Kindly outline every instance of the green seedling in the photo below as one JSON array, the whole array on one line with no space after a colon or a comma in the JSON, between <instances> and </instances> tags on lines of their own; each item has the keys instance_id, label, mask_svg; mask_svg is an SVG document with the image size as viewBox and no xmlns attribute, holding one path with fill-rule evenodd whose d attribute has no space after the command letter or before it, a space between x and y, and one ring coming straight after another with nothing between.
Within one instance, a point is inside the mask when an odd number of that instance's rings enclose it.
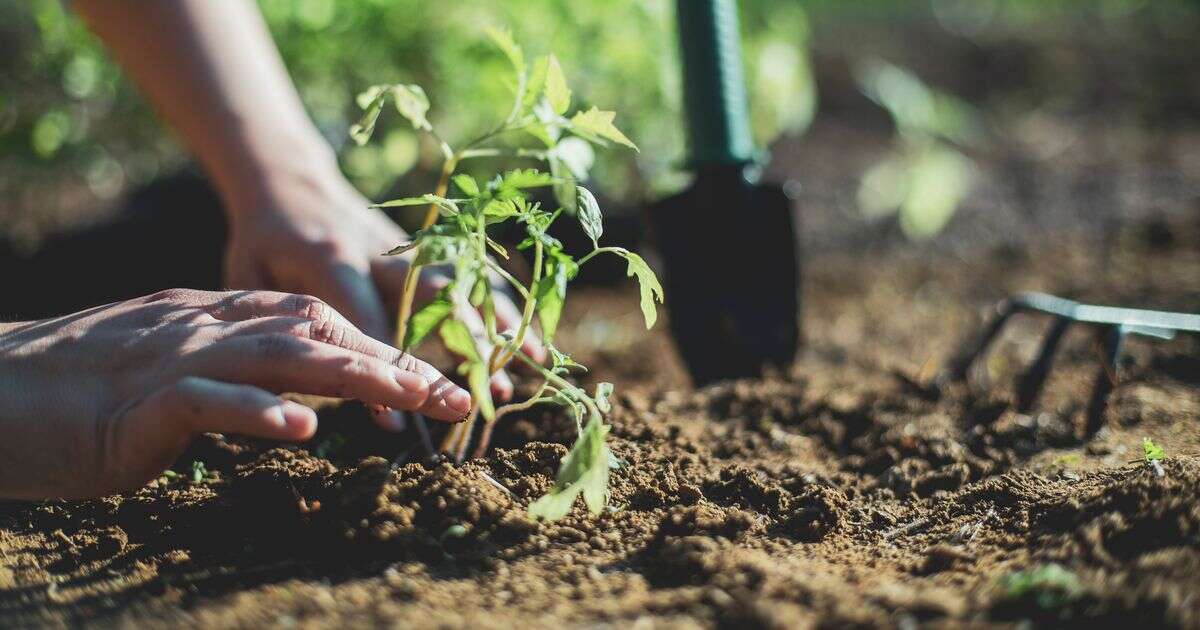
<instances>
[{"instance_id":1,"label":"green seedling","mask_svg":"<svg viewBox=\"0 0 1200 630\"><path fill-rule=\"evenodd\" d=\"M441 449L463 459L478 416L485 422L475 453L484 453L494 422L508 413L543 404L560 406L574 417L580 437L563 461L551 492L530 506L531 516L553 520L563 517L580 493L593 514L602 511L606 503L608 471L613 458L605 442L611 385L604 382L591 394L566 378L581 366L553 345L569 284L582 266L600 255L620 256L640 286L640 306L647 329L656 322L656 303L664 298L656 275L638 254L619 247L600 246L604 222L595 196L583 185L596 148L617 144L636 150L636 146L613 124L615 113L593 107L570 114L573 95L557 59L551 54L527 63L524 53L508 32L493 30L488 33L511 67L506 76L495 78L512 85L513 99L507 115L485 134L454 147L438 135L427 116L431 105L423 89L415 85L375 85L357 97L365 115L349 131L359 144L367 142L388 102L414 129L429 134L442 151L443 167L434 193L382 202L375 207L428 206L420 231L386 254L411 256L398 310L396 345L409 351L435 331L447 348L465 359L458 370L465 378L474 401L472 415L449 431ZM529 399L496 408L489 392L489 378L515 359L539 374L542 381ZM507 259L510 253L488 235L488 230L510 221L522 226L526 237L516 248L532 253L531 281L525 285L493 260L492 255ZM517 331L497 331L491 278L507 282L525 303ZM414 289L421 268L430 264L453 267L453 280L428 303L413 312ZM552 224L566 214L580 222L593 247L578 259L564 250L562 243L547 233ZM498 157L523 159L538 166L509 170L482 181L457 170L467 160ZM521 343L533 330L534 318L553 361L549 367L538 364L521 351ZM473 307L482 313L487 344L478 344L457 314ZM533 190L549 188L556 205L552 211L531 200Z\"/></svg>"},{"instance_id":2,"label":"green seedling","mask_svg":"<svg viewBox=\"0 0 1200 630\"><path fill-rule=\"evenodd\" d=\"M1029 600L1040 608L1049 611L1063 609L1070 603L1080 597L1083 591L1078 579L1073 573L1059 565L1051 563L1034 569L1011 573L1000 579L1000 586L1003 596L1009 600Z\"/></svg>"},{"instance_id":3,"label":"green seedling","mask_svg":"<svg viewBox=\"0 0 1200 630\"><path fill-rule=\"evenodd\" d=\"M199 460L193 460L191 467L191 479L193 483L199 483L210 477L213 473L207 470L205 463Z\"/></svg>"},{"instance_id":4,"label":"green seedling","mask_svg":"<svg viewBox=\"0 0 1200 630\"><path fill-rule=\"evenodd\" d=\"M1162 477L1166 474L1160 462L1165 456L1164 449L1160 446L1155 444L1149 437L1144 437L1142 444L1144 457L1143 458L1145 462L1154 472L1157 477Z\"/></svg>"}]
</instances>

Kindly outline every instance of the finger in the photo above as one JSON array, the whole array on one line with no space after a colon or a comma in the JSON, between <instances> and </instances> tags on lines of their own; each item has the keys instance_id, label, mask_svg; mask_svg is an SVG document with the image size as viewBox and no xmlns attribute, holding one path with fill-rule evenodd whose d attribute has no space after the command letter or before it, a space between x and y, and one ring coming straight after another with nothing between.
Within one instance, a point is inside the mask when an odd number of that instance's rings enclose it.
<instances>
[{"instance_id":1,"label":"finger","mask_svg":"<svg viewBox=\"0 0 1200 630\"><path fill-rule=\"evenodd\" d=\"M370 275L365 261L360 265L345 260L329 262L318 275L299 285L305 287L311 293L325 300L361 330L374 338L382 340L387 339L389 330L385 308Z\"/></svg>"},{"instance_id":2,"label":"finger","mask_svg":"<svg viewBox=\"0 0 1200 630\"><path fill-rule=\"evenodd\" d=\"M406 430L407 426L407 418L404 412L394 409L381 408L376 410L371 410L371 418L377 425L385 430L395 432L402 432Z\"/></svg>"},{"instance_id":3,"label":"finger","mask_svg":"<svg viewBox=\"0 0 1200 630\"><path fill-rule=\"evenodd\" d=\"M242 336L281 334L323 343L379 359L400 369L416 373L429 384L429 396L422 409L439 418L456 420L461 418L446 418L446 399L450 396L466 396L469 402L469 395L429 364L380 341L367 336L340 317L332 308L317 300L312 307L302 309L308 317L268 317L225 324L217 339L225 339ZM383 427L399 426L399 422L380 417Z\"/></svg>"},{"instance_id":4,"label":"finger","mask_svg":"<svg viewBox=\"0 0 1200 630\"><path fill-rule=\"evenodd\" d=\"M514 335L519 328L522 320L522 314L506 293L495 292L493 301L497 323L501 330L511 331ZM547 352L539 337L530 325L526 331L520 349L537 363L544 363L547 357Z\"/></svg>"},{"instance_id":5,"label":"finger","mask_svg":"<svg viewBox=\"0 0 1200 630\"><path fill-rule=\"evenodd\" d=\"M321 299L310 295L268 291L237 291L226 294L209 308L209 314L220 320L233 322L272 317L288 317L301 318L316 321L328 321L349 328L358 330L348 319Z\"/></svg>"},{"instance_id":6,"label":"finger","mask_svg":"<svg viewBox=\"0 0 1200 630\"><path fill-rule=\"evenodd\" d=\"M253 385L275 392L291 392L354 399L404 410L417 410L443 421L459 421L469 412L471 405L470 395L429 366L408 355L402 355L395 364L368 354L293 334L267 333L235 336L222 340L188 356L179 368L187 373L228 381ZM230 326L247 326L249 322Z\"/></svg>"},{"instance_id":7,"label":"finger","mask_svg":"<svg viewBox=\"0 0 1200 630\"><path fill-rule=\"evenodd\" d=\"M198 377L185 377L154 392L124 412L110 424L110 433L105 436L104 484L112 484L113 489L126 489L141 485L170 465L196 434L209 431L244 435L263 438L296 441L310 438L315 431L317 419L314 411L300 404L285 400L255 387L230 384Z\"/></svg>"}]
</instances>

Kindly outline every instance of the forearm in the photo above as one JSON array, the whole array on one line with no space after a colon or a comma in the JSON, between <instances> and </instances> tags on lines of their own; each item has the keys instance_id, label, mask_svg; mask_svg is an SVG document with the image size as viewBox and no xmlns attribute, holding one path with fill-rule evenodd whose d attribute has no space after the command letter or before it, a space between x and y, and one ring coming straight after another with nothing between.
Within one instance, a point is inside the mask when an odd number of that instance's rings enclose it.
<instances>
[{"instance_id":1,"label":"forearm","mask_svg":"<svg viewBox=\"0 0 1200 630\"><path fill-rule=\"evenodd\" d=\"M254 195L268 178L315 171L336 171L333 153L308 118L256 7L248 0L75 0L75 7L169 123L175 128L212 178L226 202ZM243 205L253 205L258 201L244 198Z\"/></svg>"}]
</instances>

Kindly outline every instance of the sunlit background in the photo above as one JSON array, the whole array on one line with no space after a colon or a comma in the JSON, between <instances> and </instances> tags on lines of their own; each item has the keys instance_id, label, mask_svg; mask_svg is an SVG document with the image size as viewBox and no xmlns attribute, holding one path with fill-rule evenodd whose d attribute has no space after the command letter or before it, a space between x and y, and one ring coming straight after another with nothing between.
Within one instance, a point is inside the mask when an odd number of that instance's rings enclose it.
<instances>
[{"instance_id":1,"label":"sunlit background","mask_svg":"<svg viewBox=\"0 0 1200 630\"><path fill-rule=\"evenodd\" d=\"M768 176L795 182L809 250L885 242L971 247L1046 229L1084 229L1103 221L1163 212L1193 211L1200 178L1200 47L1200 3L1177 0L1072 2L1045 0L939 0L876 2L740 0L742 30L755 138L769 153ZM354 95L369 84L399 81L423 84L432 98L434 124L453 140L488 127L500 114L490 104L506 102L508 87L496 77L504 62L480 33L486 25L509 27L531 55L552 51L561 59L581 102L620 111L617 122L643 149L639 155L608 151L595 170L596 188L628 209L680 188L688 179L679 169L684 149L672 0L565 1L261 0L261 6L313 119L339 151L346 174L369 196L379 196L399 179L420 188L438 159L435 151L402 125L385 125L380 141L360 148L346 142L346 128L356 115ZM61 0L0 0L0 234L31 249L44 234L102 216L122 194L187 164L180 148Z\"/></svg>"}]
</instances>

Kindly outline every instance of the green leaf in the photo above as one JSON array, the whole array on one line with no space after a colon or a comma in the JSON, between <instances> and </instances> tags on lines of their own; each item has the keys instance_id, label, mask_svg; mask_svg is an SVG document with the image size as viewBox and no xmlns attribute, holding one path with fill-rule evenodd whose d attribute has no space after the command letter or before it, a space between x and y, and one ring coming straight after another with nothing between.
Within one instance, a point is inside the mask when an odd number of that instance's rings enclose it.
<instances>
[{"instance_id":1,"label":"green leaf","mask_svg":"<svg viewBox=\"0 0 1200 630\"><path fill-rule=\"evenodd\" d=\"M459 189L470 198L478 197L480 190L477 183L474 178L467 174L461 174L453 176L452 180Z\"/></svg>"},{"instance_id":2,"label":"green leaf","mask_svg":"<svg viewBox=\"0 0 1200 630\"><path fill-rule=\"evenodd\" d=\"M577 211L577 205L578 197L576 180L567 164L561 159L551 155L548 159L552 176L554 180L553 189L556 201L567 212L574 215Z\"/></svg>"},{"instance_id":3,"label":"green leaf","mask_svg":"<svg viewBox=\"0 0 1200 630\"><path fill-rule=\"evenodd\" d=\"M486 242L489 248L498 255L506 260L509 259L509 255L506 249L500 244L489 237L486 237Z\"/></svg>"},{"instance_id":4,"label":"green leaf","mask_svg":"<svg viewBox=\"0 0 1200 630\"><path fill-rule=\"evenodd\" d=\"M349 130L349 134L356 144L363 145L370 139L375 127L386 98L386 93L381 86L374 86L358 96L362 105L362 98L374 91L374 96L363 105L364 113L357 123L353 124Z\"/></svg>"},{"instance_id":5,"label":"green leaf","mask_svg":"<svg viewBox=\"0 0 1200 630\"><path fill-rule=\"evenodd\" d=\"M554 277L542 277L534 287L534 293L536 301L536 310L541 330L543 343L550 343L555 335L562 311L565 298L565 292L560 292Z\"/></svg>"},{"instance_id":6,"label":"green leaf","mask_svg":"<svg viewBox=\"0 0 1200 630\"><path fill-rule=\"evenodd\" d=\"M441 210L444 215L452 216L461 213L456 200L446 198L431 194L426 194L421 196L395 199L371 205L370 208L381 208L426 205L435 205Z\"/></svg>"},{"instance_id":7,"label":"green leaf","mask_svg":"<svg viewBox=\"0 0 1200 630\"><path fill-rule=\"evenodd\" d=\"M402 254L418 246L419 243L415 240L403 243L382 254L385 256L394 256Z\"/></svg>"},{"instance_id":8,"label":"green leaf","mask_svg":"<svg viewBox=\"0 0 1200 630\"><path fill-rule=\"evenodd\" d=\"M596 385L594 397L597 407L601 412L606 414L611 411L611 404L609 400L613 392L614 388L613 383L601 382Z\"/></svg>"},{"instance_id":9,"label":"green leaf","mask_svg":"<svg viewBox=\"0 0 1200 630\"><path fill-rule=\"evenodd\" d=\"M599 247L598 242L603 233L602 217L597 201L592 193L581 185L577 187L578 200L577 213L585 234L592 240L594 247Z\"/></svg>"},{"instance_id":10,"label":"green leaf","mask_svg":"<svg viewBox=\"0 0 1200 630\"><path fill-rule=\"evenodd\" d=\"M546 56L539 56L533 63L527 78L526 89L522 105L522 110L527 111L535 105L544 88L547 76L549 58Z\"/></svg>"},{"instance_id":11,"label":"green leaf","mask_svg":"<svg viewBox=\"0 0 1200 630\"><path fill-rule=\"evenodd\" d=\"M527 169L516 169L505 173L495 188L496 190L511 189L522 189L548 186L553 183L553 178L551 174L543 172L533 168Z\"/></svg>"},{"instance_id":12,"label":"green leaf","mask_svg":"<svg viewBox=\"0 0 1200 630\"><path fill-rule=\"evenodd\" d=\"M474 340L465 324L455 319L445 319L439 330L439 335L448 350L455 354L463 357L469 362L481 362Z\"/></svg>"},{"instance_id":13,"label":"green leaf","mask_svg":"<svg viewBox=\"0 0 1200 630\"><path fill-rule=\"evenodd\" d=\"M488 35L505 56L507 57L518 75L525 73L526 67L522 49L516 43L510 31L493 28L489 27L486 31Z\"/></svg>"},{"instance_id":14,"label":"green leaf","mask_svg":"<svg viewBox=\"0 0 1200 630\"><path fill-rule=\"evenodd\" d=\"M640 306L644 317L646 328L650 329L656 321L657 315L655 301L663 302L663 290L657 278L651 269L639 255L622 248L613 248L614 252L624 257L628 262L627 275L637 278L639 284L640 300Z\"/></svg>"},{"instance_id":15,"label":"green leaf","mask_svg":"<svg viewBox=\"0 0 1200 630\"><path fill-rule=\"evenodd\" d=\"M551 54L548 58L545 77L545 96L552 110L559 115L565 114L570 105L571 99L571 91L568 86L560 64L555 55Z\"/></svg>"},{"instance_id":16,"label":"green leaf","mask_svg":"<svg viewBox=\"0 0 1200 630\"><path fill-rule=\"evenodd\" d=\"M453 310L453 306L449 298L448 288L444 288L437 293L434 299L412 314L408 321L403 342L403 349L407 351L415 347L431 332L440 325Z\"/></svg>"},{"instance_id":17,"label":"green leaf","mask_svg":"<svg viewBox=\"0 0 1200 630\"><path fill-rule=\"evenodd\" d=\"M552 358L552 369L559 369L568 370L572 368L576 368L582 371L586 372L587 368L573 360L570 356L562 352L550 343L547 342L546 346Z\"/></svg>"},{"instance_id":18,"label":"green leaf","mask_svg":"<svg viewBox=\"0 0 1200 630\"><path fill-rule=\"evenodd\" d=\"M413 128L419 130L431 130L432 126L427 119L426 115L430 107L430 103L424 91L420 86L412 84L408 85L400 84L390 87L397 111L412 124Z\"/></svg>"},{"instance_id":19,"label":"green leaf","mask_svg":"<svg viewBox=\"0 0 1200 630\"><path fill-rule=\"evenodd\" d=\"M1151 461L1162 460L1165 456L1165 450L1160 446L1155 444L1149 437L1143 439L1144 458L1147 462Z\"/></svg>"},{"instance_id":20,"label":"green leaf","mask_svg":"<svg viewBox=\"0 0 1200 630\"><path fill-rule=\"evenodd\" d=\"M456 236L444 236L430 235L420 239L416 257L413 264L423 265L454 261L460 258L465 251L469 251L470 246L464 237Z\"/></svg>"},{"instance_id":21,"label":"green leaf","mask_svg":"<svg viewBox=\"0 0 1200 630\"><path fill-rule=\"evenodd\" d=\"M559 520L568 513L576 497L582 493L588 509L594 514L600 513L605 505L609 471L609 451L604 442L610 428L594 413L585 428L580 434L571 450L560 465L554 486L549 493L530 505L529 513L532 517L553 521Z\"/></svg>"},{"instance_id":22,"label":"green leaf","mask_svg":"<svg viewBox=\"0 0 1200 630\"><path fill-rule=\"evenodd\" d=\"M485 365L482 361L472 361L465 365L467 369L468 385L475 403L478 407L482 416L489 422L494 421L495 417L495 411L490 388L490 376Z\"/></svg>"},{"instance_id":23,"label":"green leaf","mask_svg":"<svg viewBox=\"0 0 1200 630\"><path fill-rule=\"evenodd\" d=\"M587 136L594 136L615 142L637 150L636 145L631 141L618 129L614 125L615 112L600 110L593 106L590 110L583 112L577 112L570 120L573 130Z\"/></svg>"}]
</instances>

